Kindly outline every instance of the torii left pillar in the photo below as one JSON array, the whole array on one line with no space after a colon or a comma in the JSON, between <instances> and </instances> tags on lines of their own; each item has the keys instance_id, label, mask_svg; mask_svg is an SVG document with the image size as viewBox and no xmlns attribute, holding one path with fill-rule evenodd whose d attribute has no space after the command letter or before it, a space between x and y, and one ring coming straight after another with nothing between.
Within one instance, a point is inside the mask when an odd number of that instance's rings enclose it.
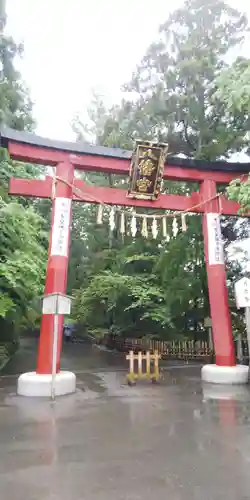
<instances>
[{"instance_id":1,"label":"torii left pillar","mask_svg":"<svg viewBox=\"0 0 250 500\"><path fill-rule=\"evenodd\" d=\"M45 288L45 295L53 293L66 293L70 238L70 233L72 206L72 187L74 180L74 166L68 161L60 162L56 167L56 178L59 179L52 188L52 218ZM54 315L50 314L43 314L41 319L40 340L39 344L37 368L36 372L27 373L23 374L19 377L17 391L19 395L28 396L51 396L52 370L52 356L54 325ZM72 372L64 371L60 372L60 358L62 342L63 320L62 314L59 318L59 330L57 350L57 373L55 383L55 395L62 395L75 392L76 387L76 377Z\"/></svg>"}]
</instances>

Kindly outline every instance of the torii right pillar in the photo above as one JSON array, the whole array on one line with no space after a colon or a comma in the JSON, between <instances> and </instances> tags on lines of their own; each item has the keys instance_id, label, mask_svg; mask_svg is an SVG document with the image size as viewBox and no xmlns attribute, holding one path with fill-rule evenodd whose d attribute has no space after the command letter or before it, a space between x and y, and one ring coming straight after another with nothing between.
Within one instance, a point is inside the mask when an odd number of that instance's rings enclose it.
<instances>
[{"instance_id":1,"label":"torii right pillar","mask_svg":"<svg viewBox=\"0 0 250 500\"><path fill-rule=\"evenodd\" d=\"M211 317L212 321L213 337L216 359L216 364L205 365L202 369L202 379L206 382L224 384L243 384L248 382L248 377L249 367L242 365L236 365L235 351L234 346L231 320L228 297L224 259L224 254L220 223L220 213L219 200L216 196L217 192L216 186L216 182L212 180L204 180L201 185L201 193L204 201L209 200L204 206L203 225L204 245L208 284Z\"/></svg>"}]
</instances>

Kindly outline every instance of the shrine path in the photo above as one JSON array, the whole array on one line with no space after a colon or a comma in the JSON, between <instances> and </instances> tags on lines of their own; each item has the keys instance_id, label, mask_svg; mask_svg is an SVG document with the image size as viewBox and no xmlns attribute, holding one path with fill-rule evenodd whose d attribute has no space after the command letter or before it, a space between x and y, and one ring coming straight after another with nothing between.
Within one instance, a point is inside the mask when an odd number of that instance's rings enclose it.
<instances>
[{"instance_id":1,"label":"shrine path","mask_svg":"<svg viewBox=\"0 0 250 500\"><path fill-rule=\"evenodd\" d=\"M229 388L201 386L198 367L167 368L164 374L164 381L159 385L144 384L131 388L124 384L125 366L120 355L116 355L83 345L70 345L64 348L62 367L76 370L78 385L76 394L58 399L53 403L48 400L19 398L15 395L16 373L34 368L35 346L30 340L15 357L0 380L0 488L2 500L167 500L250 500L250 393L248 388Z\"/></svg>"}]
</instances>

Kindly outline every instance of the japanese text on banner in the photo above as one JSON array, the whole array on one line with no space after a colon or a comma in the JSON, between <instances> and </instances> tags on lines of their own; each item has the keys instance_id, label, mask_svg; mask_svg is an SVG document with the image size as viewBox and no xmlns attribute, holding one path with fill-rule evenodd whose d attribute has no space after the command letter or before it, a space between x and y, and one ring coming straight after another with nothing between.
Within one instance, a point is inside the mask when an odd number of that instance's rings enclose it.
<instances>
[{"instance_id":1,"label":"japanese text on banner","mask_svg":"<svg viewBox=\"0 0 250 500\"><path fill-rule=\"evenodd\" d=\"M65 198L55 198L55 209L52 236L51 255L55 256L61 256L68 257L68 249L69 229L70 221L71 203L71 199Z\"/></svg>"},{"instance_id":2,"label":"japanese text on banner","mask_svg":"<svg viewBox=\"0 0 250 500\"><path fill-rule=\"evenodd\" d=\"M207 216L208 243L208 256L209 264L212 265L224 264L224 255L222 239L220 223L220 218L219 214L209 213Z\"/></svg>"}]
</instances>

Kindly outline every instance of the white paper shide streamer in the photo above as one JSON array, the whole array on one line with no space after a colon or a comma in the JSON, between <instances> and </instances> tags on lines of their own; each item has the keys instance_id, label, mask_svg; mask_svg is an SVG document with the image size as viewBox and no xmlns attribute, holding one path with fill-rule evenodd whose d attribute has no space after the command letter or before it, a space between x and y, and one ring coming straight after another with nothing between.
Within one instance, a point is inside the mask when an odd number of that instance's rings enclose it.
<instances>
[{"instance_id":1,"label":"white paper shide streamer","mask_svg":"<svg viewBox=\"0 0 250 500\"><path fill-rule=\"evenodd\" d=\"M172 226L172 230L174 238L176 238L177 235L179 230L178 225L178 223L176 217L174 217Z\"/></svg>"},{"instance_id":2,"label":"white paper shide streamer","mask_svg":"<svg viewBox=\"0 0 250 500\"><path fill-rule=\"evenodd\" d=\"M103 221L103 207L104 206L100 205L98 207L97 219L97 223L98 225L102 225Z\"/></svg>"},{"instance_id":3,"label":"white paper shide streamer","mask_svg":"<svg viewBox=\"0 0 250 500\"><path fill-rule=\"evenodd\" d=\"M145 216L143 216L142 222L142 226L141 233L143 237L148 238L148 232L147 217Z\"/></svg>"},{"instance_id":4,"label":"white paper shide streamer","mask_svg":"<svg viewBox=\"0 0 250 500\"><path fill-rule=\"evenodd\" d=\"M120 233L123 235L125 235L126 230L125 223L125 216L124 212L121 213L120 224Z\"/></svg>"},{"instance_id":5,"label":"white paper shide streamer","mask_svg":"<svg viewBox=\"0 0 250 500\"><path fill-rule=\"evenodd\" d=\"M116 227L115 222L115 211L113 206L110 211L109 222L109 226L111 231L114 231L115 227Z\"/></svg>"},{"instance_id":6,"label":"white paper shide streamer","mask_svg":"<svg viewBox=\"0 0 250 500\"><path fill-rule=\"evenodd\" d=\"M124 237L124 234L131 235L134 239L139 232L144 238L148 238L150 233L154 239L161 238L166 242L170 242L171 234L175 239L180 231L186 232L187 228L186 213L182 213L179 215L172 214L160 215L161 216L155 215L139 214L134 211L132 213L128 211L117 210L113 207L111 207L109 215L109 223L110 231L113 232L116 227L116 220L117 222L120 234ZM97 224L102 224L103 222L104 209L103 205L99 205L97 215ZM168 223L168 219L170 219L170 226ZM137 218L140 221L137 223Z\"/></svg>"},{"instance_id":7,"label":"white paper shide streamer","mask_svg":"<svg viewBox=\"0 0 250 500\"><path fill-rule=\"evenodd\" d=\"M185 232L187 231L186 214L183 213L181 216L182 231Z\"/></svg>"},{"instance_id":8,"label":"white paper shide streamer","mask_svg":"<svg viewBox=\"0 0 250 500\"><path fill-rule=\"evenodd\" d=\"M133 214L131 219L131 223L130 227L131 229L131 233L132 237L135 237L137 232L137 224L135 215Z\"/></svg>"},{"instance_id":9,"label":"white paper shide streamer","mask_svg":"<svg viewBox=\"0 0 250 500\"><path fill-rule=\"evenodd\" d=\"M157 220L154 216L152 223L151 229L153 238L156 239L157 239L158 233L158 229Z\"/></svg>"}]
</instances>

